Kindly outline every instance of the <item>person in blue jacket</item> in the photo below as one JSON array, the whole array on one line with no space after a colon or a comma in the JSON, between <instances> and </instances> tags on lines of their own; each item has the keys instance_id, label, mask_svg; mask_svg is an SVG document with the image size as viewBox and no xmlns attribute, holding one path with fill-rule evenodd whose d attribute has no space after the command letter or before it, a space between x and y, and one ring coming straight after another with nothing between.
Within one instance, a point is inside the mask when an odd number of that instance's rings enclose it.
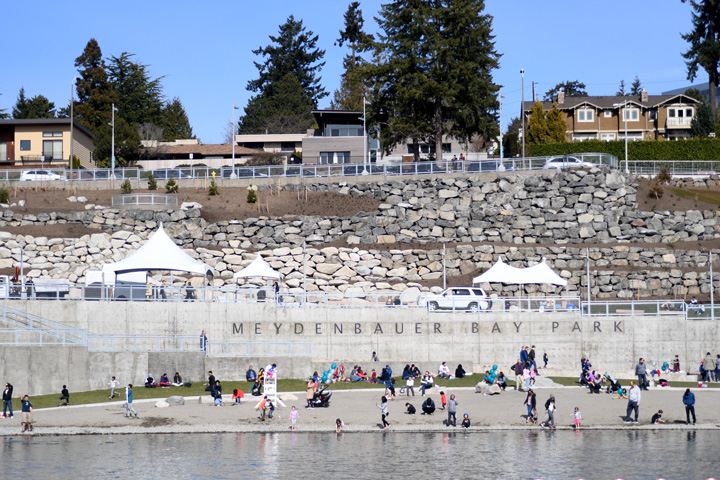
<instances>
[{"instance_id":1,"label":"person in blue jacket","mask_svg":"<svg viewBox=\"0 0 720 480\"><path fill-rule=\"evenodd\" d=\"M696 423L696 418L694 405L695 403L695 397L688 387L683 396L683 404L685 405L687 425L691 424L690 423L690 416L692 413L693 425L697 424Z\"/></svg>"}]
</instances>

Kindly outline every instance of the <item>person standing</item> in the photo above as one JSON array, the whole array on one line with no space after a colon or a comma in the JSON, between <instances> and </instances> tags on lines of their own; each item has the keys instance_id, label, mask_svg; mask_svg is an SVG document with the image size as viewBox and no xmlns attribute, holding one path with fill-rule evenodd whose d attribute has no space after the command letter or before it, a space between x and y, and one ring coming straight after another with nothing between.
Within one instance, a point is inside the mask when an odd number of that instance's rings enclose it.
<instances>
[{"instance_id":1,"label":"person standing","mask_svg":"<svg viewBox=\"0 0 720 480\"><path fill-rule=\"evenodd\" d=\"M134 414L137 419L138 415L132 406L133 398L133 389L132 391L133 385L128 383L126 390L126 417L129 418Z\"/></svg>"},{"instance_id":2,"label":"person standing","mask_svg":"<svg viewBox=\"0 0 720 480\"><path fill-rule=\"evenodd\" d=\"M644 358L640 358L638 363L636 366L635 372L638 378L638 384L639 388L643 390L647 390L647 370Z\"/></svg>"},{"instance_id":3,"label":"person standing","mask_svg":"<svg viewBox=\"0 0 720 480\"><path fill-rule=\"evenodd\" d=\"M628 400L626 416L625 423L630 423L631 414L634 410L634 423L638 423L639 407L640 402L641 398L641 390L635 383L631 381L631 387L628 393Z\"/></svg>"},{"instance_id":4,"label":"person standing","mask_svg":"<svg viewBox=\"0 0 720 480\"><path fill-rule=\"evenodd\" d=\"M110 397L111 401L115 396L119 396L119 392L116 392L115 389L119 387L119 382L117 381L115 376L112 376L109 385L111 388Z\"/></svg>"},{"instance_id":5,"label":"person standing","mask_svg":"<svg viewBox=\"0 0 720 480\"><path fill-rule=\"evenodd\" d=\"M581 421L582 417L578 407L575 407L573 415L574 416L575 430L577 433L580 429Z\"/></svg>"},{"instance_id":6,"label":"person standing","mask_svg":"<svg viewBox=\"0 0 720 480\"><path fill-rule=\"evenodd\" d=\"M451 394L447 405L448 413L447 426L452 425L454 428L456 425L456 418L457 408L458 402L457 402L454 394Z\"/></svg>"},{"instance_id":7,"label":"person standing","mask_svg":"<svg viewBox=\"0 0 720 480\"><path fill-rule=\"evenodd\" d=\"M547 426L555 430L554 418L554 414L556 410L555 397L551 396L545 403L546 412L548 416L547 421L541 423L540 426L543 427Z\"/></svg>"},{"instance_id":8,"label":"person standing","mask_svg":"<svg viewBox=\"0 0 720 480\"><path fill-rule=\"evenodd\" d=\"M28 431L31 432L32 430L32 424L33 416L32 418L33 411L32 404L29 400L28 394L22 397L21 405L22 413L21 433Z\"/></svg>"},{"instance_id":9,"label":"person standing","mask_svg":"<svg viewBox=\"0 0 720 480\"><path fill-rule=\"evenodd\" d=\"M279 301L280 297L279 295L280 289L279 285L277 281L276 280L273 284L273 291L275 299L276 304L280 304L281 302Z\"/></svg>"},{"instance_id":10,"label":"person standing","mask_svg":"<svg viewBox=\"0 0 720 480\"><path fill-rule=\"evenodd\" d=\"M2 397L3 403L3 417L8 418L7 411L8 407L10 412L9 417L11 418L13 417L12 396L13 390L13 386L9 383L6 382L5 387L3 391Z\"/></svg>"},{"instance_id":11,"label":"person standing","mask_svg":"<svg viewBox=\"0 0 720 480\"><path fill-rule=\"evenodd\" d=\"M290 422L291 420L290 430L295 431L296 429L296 423L299 415L297 410L295 406L292 406L290 414Z\"/></svg>"},{"instance_id":12,"label":"person standing","mask_svg":"<svg viewBox=\"0 0 720 480\"><path fill-rule=\"evenodd\" d=\"M206 330L202 330L200 337L200 349L207 355L208 339L206 335Z\"/></svg>"},{"instance_id":13,"label":"person standing","mask_svg":"<svg viewBox=\"0 0 720 480\"><path fill-rule=\"evenodd\" d=\"M528 360L530 367L531 365L534 370L537 370L537 364L535 360L536 353L535 352L535 346L533 345L530 350L528 354Z\"/></svg>"},{"instance_id":14,"label":"person standing","mask_svg":"<svg viewBox=\"0 0 720 480\"><path fill-rule=\"evenodd\" d=\"M315 392L316 382L311 378L307 381L306 392L307 407L305 407L309 409L313 409L313 401Z\"/></svg>"},{"instance_id":15,"label":"person standing","mask_svg":"<svg viewBox=\"0 0 720 480\"><path fill-rule=\"evenodd\" d=\"M381 403L375 405L382 411L381 416L383 428L381 429L385 430L391 426L387 420L388 415L389 417L388 401L386 396L381 396Z\"/></svg>"},{"instance_id":16,"label":"person standing","mask_svg":"<svg viewBox=\"0 0 720 480\"><path fill-rule=\"evenodd\" d=\"M527 413L526 424L531 423L536 424L536 418L535 420L537 410L536 409L536 404L537 400L533 390L529 390L527 393L527 396L524 403L527 407Z\"/></svg>"},{"instance_id":17,"label":"person standing","mask_svg":"<svg viewBox=\"0 0 720 480\"><path fill-rule=\"evenodd\" d=\"M522 346L520 353L520 360L522 364L523 367L527 365L528 361L528 351L526 346Z\"/></svg>"},{"instance_id":18,"label":"person standing","mask_svg":"<svg viewBox=\"0 0 720 480\"><path fill-rule=\"evenodd\" d=\"M65 406L69 406L69 392L65 384L63 387L61 391L61 395L59 398L59 402L58 406L62 406L62 401L65 400Z\"/></svg>"},{"instance_id":19,"label":"person standing","mask_svg":"<svg viewBox=\"0 0 720 480\"><path fill-rule=\"evenodd\" d=\"M690 415L692 415L693 421L693 425L697 424L696 423L696 418L694 405L695 403L695 397L688 387L683 396L683 403L685 407L686 413L686 420L687 420L686 424L690 425Z\"/></svg>"},{"instance_id":20,"label":"person standing","mask_svg":"<svg viewBox=\"0 0 720 480\"><path fill-rule=\"evenodd\" d=\"M544 351L543 358L544 365L543 368L546 369L548 364L549 359L547 351Z\"/></svg>"},{"instance_id":21,"label":"person standing","mask_svg":"<svg viewBox=\"0 0 720 480\"><path fill-rule=\"evenodd\" d=\"M680 363L679 356L677 355L675 355L675 357L672 362L673 366L673 371L676 372L680 372Z\"/></svg>"},{"instance_id":22,"label":"person standing","mask_svg":"<svg viewBox=\"0 0 720 480\"><path fill-rule=\"evenodd\" d=\"M412 392L412 396L415 396L414 389L414 379L415 377L411 374L407 377L406 384L406 390L407 396L410 396L411 391Z\"/></svg>"},{"instance_id":23,"label":"person standing","mask_svg":"<svg viewBox=\"0 0 720 480\"><path fill-rule=\"evenodd\" d=\"M521 359L518 359L517 363L510 369L515 373L515 389L518 391L522 391L523 377L523 370L524 368Z\"/></svg>"},{"instance_id":24,"label":"person standing","mask_svg":"<svg viewBox=\"0 0 720 480\"><path fill-rule=\"evenodd\" d=\"M705 377L706 382L710 382L715 380L715 375L716 363L714 358L709 351L706 356L703 362L703 367L705 371Z\"/></svg>"}]
</instances>

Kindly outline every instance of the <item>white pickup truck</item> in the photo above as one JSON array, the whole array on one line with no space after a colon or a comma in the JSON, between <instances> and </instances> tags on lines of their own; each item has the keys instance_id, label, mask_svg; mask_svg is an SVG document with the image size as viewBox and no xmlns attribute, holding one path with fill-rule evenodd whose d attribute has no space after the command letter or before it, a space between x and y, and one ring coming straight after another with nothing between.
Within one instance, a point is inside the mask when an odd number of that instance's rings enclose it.
<instances>
[{"instance_id":1,"label":"white pickup truck","mask_svg":"<svg viewBox=\"0 0 720 480\"><path fill-rule=\"evenodd\" d=\"M475 312L489 310L492 304L483 289L478 287L450 287L435 295L424 295L418 298L418 304L422 306L427 306L429 311L446 310L457 310Z\"/></svg>"},{"instance_id":2,"label":"white pickup truck","mask_svg":"<svg viewBox=\"0 0 720 480\"><path fill-rule=\"evenodd\" d=\"M69 292L69 282L65 279L57 279L41 278L33 279L32 283L14 283L11 276L2 275L0 278L0 298L5 299L32 298L64 298Z\"/></svg>"}]
</instances>

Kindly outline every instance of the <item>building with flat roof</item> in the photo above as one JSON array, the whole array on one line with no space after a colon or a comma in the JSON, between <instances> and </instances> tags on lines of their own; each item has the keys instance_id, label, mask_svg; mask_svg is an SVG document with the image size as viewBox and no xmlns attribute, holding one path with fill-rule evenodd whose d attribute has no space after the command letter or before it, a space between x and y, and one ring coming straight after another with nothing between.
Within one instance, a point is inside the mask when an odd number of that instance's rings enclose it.
<instances>
[{"instance_id":1,"label":"building with flat roof","mask_svg":"<svg viewBox=\"0 0 720 480\"><path fill-rule=\"evenodd\" d=\"M69 166L70 152L70 118L53 118L51 119L18 119L0 120L0 165L9 166L35 166L39 165L65 167ZM95 149L92 132L74 120L72 136L72 152L79 160L82 167L93 169L92 154Z\"/></svg>"}]
</instances>

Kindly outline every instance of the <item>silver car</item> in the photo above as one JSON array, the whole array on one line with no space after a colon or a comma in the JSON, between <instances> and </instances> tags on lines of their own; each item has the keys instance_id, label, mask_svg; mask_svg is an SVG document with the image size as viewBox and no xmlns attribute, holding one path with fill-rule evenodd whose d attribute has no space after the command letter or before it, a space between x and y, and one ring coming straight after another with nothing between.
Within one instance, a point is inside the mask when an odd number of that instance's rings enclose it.
<instances>
[{"instance_id":1,"label":"silver car","mask_svg":"<svg viewBox=\"0 0 720 480\"><path fill-rule=\"evenodd\" d=\"M596 166L595 164L588 162L582 160L576 157L572 156L564 156L560 157L556 157L548 159L543 165L543 169L557 169L586 168L590 168Z\"/></svg>"},{"instance_id":2,"label":"silver car","mask_svg":"<svg viewBox=\"0 0 720 480\"><path fill-rule=\"evenodd\" d=\"M19 181L65 181L67 180L66 176L57 174L51 171L47 170L30 170L22 172Z\"/></svg>"}]
</instances>

